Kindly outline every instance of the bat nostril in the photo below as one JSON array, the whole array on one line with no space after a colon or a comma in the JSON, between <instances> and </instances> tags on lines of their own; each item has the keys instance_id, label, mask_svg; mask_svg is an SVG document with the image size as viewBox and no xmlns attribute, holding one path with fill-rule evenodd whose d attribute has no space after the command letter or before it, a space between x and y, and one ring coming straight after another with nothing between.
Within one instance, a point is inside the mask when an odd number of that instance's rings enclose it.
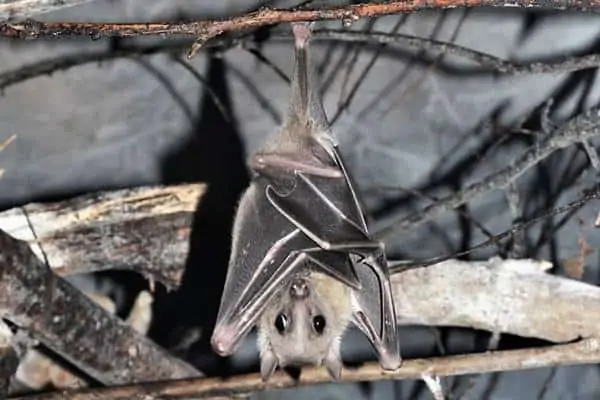
<instances>
[{"instance_id":1,"label":"bat nostril","mask_svg":"<svg viewBox=\"0 0 600 400\"><path fill-rule=\"evenodd\" d=\"M304 280L297 280L292 283L290 287L290 295L294 298L304 298L308 297L309 293L309 289Z\"/></svg>"}]
</instances>

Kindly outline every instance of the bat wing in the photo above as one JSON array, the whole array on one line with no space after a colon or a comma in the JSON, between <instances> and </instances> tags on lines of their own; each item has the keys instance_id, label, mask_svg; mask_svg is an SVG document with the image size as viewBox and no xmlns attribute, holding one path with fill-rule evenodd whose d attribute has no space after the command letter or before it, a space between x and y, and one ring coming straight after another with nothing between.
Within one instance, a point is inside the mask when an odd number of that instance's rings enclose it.
<instances>
[{"instance_id":1,"label":"bat wing","mask_svg":"<svg viewBox=\"0 0 600 400\"><path fill-rule=\"evenodd\" d=\"M266 196L270 203L298 229L324 249L331 253L342 252L354 259L355 269L361 288L353 290L353 300L355 308L354 323L369 339L376 351L383 368L393 370L399 368L401 361L394 303L383 244L372 240L364 228L364 216L357 221L349 216L362 211L357 197L346 180L319 176L308 176L298 172L295 188L284 196L271 186L266 187Z\"/></svg>"},{"instance_id":2,"label":"bat wing","mask_svg":"<svg viewBox=\"0 0 600 400\"><path fill-rule=\"evenodd\" d=\"M306 261L310 261L321 268L324 272L356 289L361 287L352 262L346 253L324 251L276 210L265 197L265 179L258 179L245 193L239 205L234 226L231 255L227 275L216 324L211 340L213 348L219 355L230 355L235 351L241 341L251 329L268 303L284 285L281 285L289 276L303 267Z\"/></svg>"},{"instance_id":3,"label":"bat wing","mask_svg":"<svg viewBox=\"0 0 600 400\"><path fill-rule=\"evenodd\" d=\"M379 361L383 368L389 370L397 370L401 364L400 348L394 302L385 255L381 252L377 255L372 255L360 261L362 268L355 268L362 286L361 289L353 291L354 315L353 322L367 337L377 353Z\"/></svg>"}]
</instances>

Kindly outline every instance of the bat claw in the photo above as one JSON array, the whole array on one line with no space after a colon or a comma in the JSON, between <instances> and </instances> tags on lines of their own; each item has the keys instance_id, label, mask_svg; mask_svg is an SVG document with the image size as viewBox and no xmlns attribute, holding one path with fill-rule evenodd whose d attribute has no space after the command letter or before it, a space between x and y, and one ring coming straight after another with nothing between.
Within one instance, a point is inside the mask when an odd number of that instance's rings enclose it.
<instances>
[{"instance_id":1,"label":"bat claw","mask_svg":"<svg viewBox=\"0 0 600 400\"><path fill-rule=\"evenodd\" d=\"M387 371L393 371L397 370L401 367L403 360L399 355L395 354L391 355L392 354L382 353L379 358L379 362L382 368Z\"/></svg>"},{"instance_id":2,"label":"bat claw","mask_svg":"<svg viewBox=\"0 0 600 400\"><path fill-rule=\"evenodd\" d=\"M213 349L218 355L223 356L228 356L233 352L232 348L235 338L231 333L234 329L220 328L216 328L212 336L211 341L211 345Z\"/></svg>"}]
</instances>

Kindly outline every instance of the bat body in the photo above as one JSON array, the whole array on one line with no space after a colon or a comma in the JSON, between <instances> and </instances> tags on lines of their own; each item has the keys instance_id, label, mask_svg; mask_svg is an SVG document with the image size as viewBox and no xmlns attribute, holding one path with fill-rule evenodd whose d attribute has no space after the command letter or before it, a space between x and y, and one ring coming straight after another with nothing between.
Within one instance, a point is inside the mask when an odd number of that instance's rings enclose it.
<instances>
[{"instance_id":1,"label":"bat body","mask_svg":"<svg viewBox=\"0 0 600 400\"><path fill-rule=\"evenodd\" d=\"M266 381L278 366L311 364L324 365L335 380L340 377L342 364L339 352L341 337L351 322L365 333L376 351L382 368L390 370L398 369L401 362L394 305L383 244L375 241L369 235L362 207L329 128L308 54L311 24L296 23L292 25L295 39L295 65L289 109L283 125L249 161L255 176L239 202L233 229L232 246L225 286L215 327L211 340L213 349L222 356L231 355L253 326L258 325L262 377Z\"/></svg>"}]
</instances>

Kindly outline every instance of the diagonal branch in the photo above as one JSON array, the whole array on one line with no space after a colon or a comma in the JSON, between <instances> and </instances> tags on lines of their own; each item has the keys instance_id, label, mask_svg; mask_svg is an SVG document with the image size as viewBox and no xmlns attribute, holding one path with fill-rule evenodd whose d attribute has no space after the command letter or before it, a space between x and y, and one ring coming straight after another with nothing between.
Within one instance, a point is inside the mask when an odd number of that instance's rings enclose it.
<instances>
[{"instance_id":1,"label":"diagonal branch","mask_svg":"<svg viewBox=\"0 0 600 400\"><path fill-rule=\"evenodd\" d=\"M201 376L200 372L185 362L170 355L147 338L140 335L124 322L111 315L62 278L56 277L34 254L27 243L15 239L0 230L0 313L0 317L10 321L19 327L26 330L35 338L89 376L104 384L121 384L162 379L187 378Z\"/></svg>"},{"instance_id":2,"label":"diagonal branch","mask_svg":"<svg viewBox=\"0 0 600 400\"><path fill-rule=\"evenodd\" d=\"M437 216L443 212L451 210L465 203L492 191L504 188L532 167L546 158L555 151L600 135L600 108L596 107L574 117L561 127L557 128L554 132L547 134L540 142L533 145L520 156L515 159L512 163L481 180L468 186L464 189L448 196L416 213L405 218L391 223L387 227L376 232L375 236L381 239L409 230Z\"/></svg>"}]
</instances>

